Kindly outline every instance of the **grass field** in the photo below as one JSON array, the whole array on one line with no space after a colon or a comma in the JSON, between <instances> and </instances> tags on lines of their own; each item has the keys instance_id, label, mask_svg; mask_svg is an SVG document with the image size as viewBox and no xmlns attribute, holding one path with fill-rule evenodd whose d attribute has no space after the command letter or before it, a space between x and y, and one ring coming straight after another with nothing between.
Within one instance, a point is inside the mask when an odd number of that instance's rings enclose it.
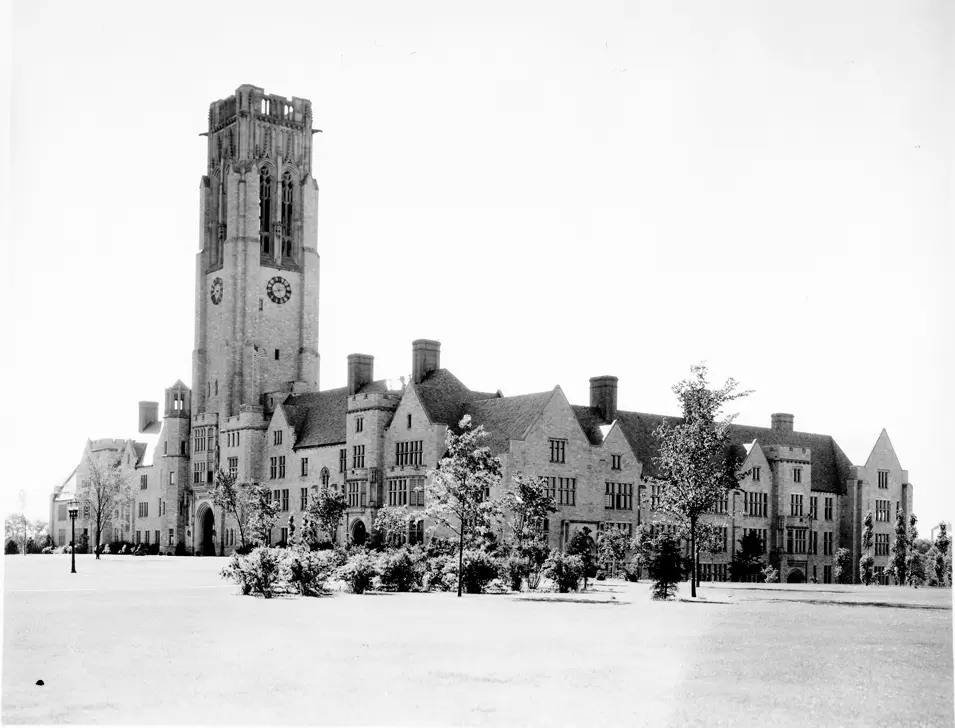
<instances>
[{"instance_id":1,"label":"grass field","mask_svg":"<svg viewBox=\"0 0 955 728\"><path fill-rule=\"evenodd\" d=\"M69 556L9 556L4 559L2 718L4 723L443 725L714 726L952 726L953 718L952 590L822 585L702 585L699 601L651 602L647 585L605 581L589 593L456 596L447 594L335 594L320 599L243 597L217 576L225 559L150 557L77 557L77 575L69 574Z\"/></svg>"}]
</instances>

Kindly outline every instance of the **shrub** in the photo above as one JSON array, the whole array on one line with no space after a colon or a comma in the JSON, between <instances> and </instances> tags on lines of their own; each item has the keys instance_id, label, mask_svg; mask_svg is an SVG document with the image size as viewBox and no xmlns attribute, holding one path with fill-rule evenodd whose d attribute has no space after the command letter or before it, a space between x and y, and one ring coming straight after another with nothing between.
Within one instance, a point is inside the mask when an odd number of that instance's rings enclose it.
<instances>
[{"instance_id":1,"label":"shrub","mask_svg":"<svg viewBox=\"0 0 955 728\"><path fill-rule=\"evenodd\" d=\"M457 587L457 557L446 554L425 557L422 563L424 573L422 578L423 588L427 591L448 591Z\"/></svg>"},{"instance_id":2,"label":"shrub","mask_svg":"<svg viewBox=\"0 0 955 728\"><path fill-rule=\"evenodd\" d=\"M401 549L382 554L378 561L378 569L382 586L389 589L393 589L398 592L407 592L420 587L423 573L420 562L418 564L408 549Z\"/></svg>"},{"instance_id":3,"label":"shrub","mask_svg":"<svg viewBox=\"0 0 955 728\"><path fill-rule=\"evenodd\" d=\"M160 546L157 542L156 544L151 544L147 546L147 555L158 555L160 550Z\"/></svg>"},{"instance_id":4,"label":"shrub","mask_svg":"<svg viewBox=\"0 0 955 728\"><path fill-rule=\"evenodd\" d=\"M175 552L174 552L176 556L183 556L187 555L186 547L184 542L180 540L177 543L175 547Z\"/></svg>"},{"instance_id":5,"label":"shrub","mask_svg":"<svg viewBox=\"0 0 955 728\"><path fill-rule=\"evenodd\" d=\"M42 549L42 554L52 554L54 551L54 547L52 546L47 546Z\"/></svg>"},{"instance_id":6,"label":"shrub","mask_svg":"<svg viewBox=\"0 0 955 728\"><path fill-rule=\"evenodd\" d=\"M509 556L503 563L502 571L506 577L512 591L520 592L523 581L529 577L531 570L529 559L516 556Z\"/></svg>"},{"instance_id":7,"label":"shrub","mask_svg":"<svg viewBox=\"0 0 955 728\"><path fill-rule=\"evenodd\" d=\"M241 555L246 555L252 552L255 548L257 547L250 543L251 544L241 545L235 548L234 553Z\"/></svg>"},{"instance_id":8,"label":"shrub","mask_svg":"<svg viewBox=\"0 0 955 728\"><path fill-rule=\"evenodd\" d=\"M88 554L88 549L86 543L82 542L77 544L75 550L75 554Z\"/></svg>"},{"instance_id":9,"label":"shrub","mask_svg":"<svg viewBox=\"0 0 955 728\"><path fill-rule=\"evenodd\" d=\"M243 594L260 594L267 599L272 597L274 593L291 579L285 551L277 548L259 547L246 556L233 554L230 562L220 573L221 577L237 582Z\"/></svg>"},{"instance_id":10,"label":"shrub","mask_svg":"<svg viewBox=\"0 0 955 728\"><path fill-rule=\"evenodd\" d=\"M5 547L5 555L15 554L19 554L19 547L17 543L14 539L11 539L6 542Z\"/></svg>"},{"instance_id":11,"label":"shrub","mask_svg":"<svg viewBox=\"0 0 955 728\"><path fill-rule=\"evenodd\" d=\"M560 593L567 593L571 591L577 591L585 572L585 565L581 556L564 554L557 550L553 550L544 565L543 574L553 582Z\"/></svg>"},{"instance_id":12,"label":"shrub","mask_svg":"<svg viewBox=\"0 0 955 728\"><path fill-rule=\"evenodd\" d=\"M779 583L779 572L772 565L768 565L760 571L764 578L766 583Z\"/></svg>"},{"instance_id":13,"label":"shrub","mask_svg":"<svg viewBox=\"0 0 955 728\"><path fill-rule=\"evenodd\" d=\"M441 556L453 555L457 555L457 544L446 538L432 538L426 547L426 551L429 558L433 558Z\"/></svg>"},{"instance_id":14,"label":"shrub","mask_svg":"<svg viewBox=\"0 0 955 728\"><path fill-rule=\"evenodd\" d=\"M545 538L537 538L539 539L528 540L523 543L518 550L519 556L527 560L528 566L527 583L529 590L534 590L538 588L542 573L543 567L550 555L550 551Z\"/></svg>"},{"instance_id":15,"label":"shrub","mask_svg":"<svg viewBox=\"0 0 955 728\"><path fill-rule=\"evenodd\" d=\"M343 581L354 594L362 594L370 587L374 578L377 574L376 564L370 555L362 550L349 556L347 562L336 570L336 576Z\"/></svg>"},{"instance_id":16,"label":"shrub","mask_svg":"<svg viewBox=\"0 0 955 728\"><path fill-rule=\"evenodd\" d=\"M482 593L490 582L498 577L499 570L498 564L490 555L483 551L469 549L463 553L463 572L462 579L464 591L471 594L477 594Z\"/></svg>"},{"instance_id":17,"label":"shrub","mask_svg":"<svg viewBox=\"0 0 955 728\"><path fill-rule=\"evenodd\" d=\"M654 541L648 568L649 576L653 580L652 591L652 598L666 600L678 590L677 585L682 578L684 569L678 543L672 536L664 535Z\"/></svg>"},{"instance_id":18,"label":"shrub","mask_svg":"<svg viewBox=\"0 0 955 728\"><path fill-rule=\"evenodd\" d=\"M292 586L303 596L320 596L325 590L325 582L331 578L337 566L334 554L327 551L317 553L305 548L291 550L287 556L289 572L289 580Z\"/></svg>"},{"instance_id":19,"label":"shrub","mask_svg":"<svg viewBox=\"0 0 955 728\"><path fill-rule=\"evenodd\" d=\"M627 581L638 582L642 572L642 556L638 555L634 555L624 563L623 568L624 575Z\"/></svg>"},{"instance_id":20,"label":"shrub","mask_svg":"<svg viewBox=\"0 0 955 728\"><path fill-rule=\"evenodd\" d=\"M873 578L874 559L869 553L860 558L859 564L860 576L861 583L867 586L873 582Z\"/></svg>"}]
</instances>

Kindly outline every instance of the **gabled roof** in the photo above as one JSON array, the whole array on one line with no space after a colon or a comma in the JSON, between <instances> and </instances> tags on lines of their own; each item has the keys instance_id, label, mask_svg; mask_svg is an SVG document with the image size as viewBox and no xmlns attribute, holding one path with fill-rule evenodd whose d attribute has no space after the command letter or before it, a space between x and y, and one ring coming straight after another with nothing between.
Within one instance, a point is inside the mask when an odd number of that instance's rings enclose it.
<instances>
[{"instance_id":1,"label":"gabled roof","mask_svg":"<svg viewBox=\"0 0 955 728\"><path fill-rule=\"evenodd\" d=\"M527 430L544 408L555 392L551 390L546 392L481 400L468 403L464 409L464 414L471 414L474 426L484 425L490 436L486 443L492 453L497 454L508 450L510 439L521 439Z\"/></svg>"},{"instance_id":2,"label":"gabled roof","mask_svg":"<svg viewBox=\"0 0 955 728\"><path fill-rule=\"evenodd\" d=\"M281 405L288 423L296 431L296 440L294 448L313 447L342 443L346 442L347 386L318 392L290 394ZM370 382L358 390L357 394L389 392L386 379Z\"/></svg>"},{"instance_id":3,"label":"gabled roof","mask_svg":"<svg viewBox=\"0 0 955 728\"><path fill-rule=\"evenodd\" d=\"M147 448L147 444L133 441L133 446L136 456L136 465L141 464L145 456Z\"/></svg>"},{"instance_id":4,"label":"gabled roof","mask_svg":"<svg viewBox=\"0 0 955 728\"><path fill-rule=\"evenodd\" d=\"M296 432L295 448L318 446L346 442L347 387L341 387L330 390L289 395L282 405L290 424Z\"/></svg>"},{"instance_id":5,"label":"gabled roof","mask_svg":"<svg viewBox=\"0 0 955 728\"><path fill-rule=\"evenodd\" d=\"M844 494L851 462L831 436L798 432L783 432L769 428L732 424L730 428L730 438L733 444L738 447L745 457L745 445L757 439L761 446L774 445L784 445L810 448L812 473L811 490ZM652 475L656 474L656 457L658 453L658 446L652 432L666 419L676 423L681 422L683 418L635 412L619 411L617 417L634 452L644 465L644 472Z\"/></svg>"},{"instance_id":6,"label":"gabled roof","mask_svg":"<svg viewBox=\"0 0 955 728\"><path fill-rule=\"evenodd\" d=\"M597 409L586 406L571 405L575 415L582 429L590 441L591 445L599 445L603 442L604 436L601 428L603 421Z\"/></svg>"},{"instance_id":7,"label":"gabled roof","mask_svg":"<svg viewBox=\"0 0 955 728\"><path fill-rule=\"evenodd\" d=\"M473 401L497 398L496 394L471 391L447 369L439 369L429 373L420 383L412 384L424 409L432 423L447 425L452 428L456 427L464 413L465 405Z\"/></svg>"}]
</instances>

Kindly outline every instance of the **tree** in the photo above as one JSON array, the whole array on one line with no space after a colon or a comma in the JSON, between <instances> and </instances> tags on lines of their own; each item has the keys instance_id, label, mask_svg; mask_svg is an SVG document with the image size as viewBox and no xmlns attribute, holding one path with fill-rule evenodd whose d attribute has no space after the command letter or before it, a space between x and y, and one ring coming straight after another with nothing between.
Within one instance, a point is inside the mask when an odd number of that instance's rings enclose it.
<instances>
[{"instance_id":1,"label":"tree","mask_svg":"<svg viewBox=\"0 0 955 728\"><path fill-rule=\"evenodd\" d=\"M296 529L294 517L294 514L290 514L287 528L288 532L287 539L287 546L291 548L295 542L295 535Z\"/></svg>"},{"instance_id":2,"label":"tree","mask_svg":"<svg viewBox=\"0 0 955 728\"><path fill-rule=\"evenodd\" d=\"M525 541L536 539L543 521L551 514L557 512L557 506L546 485L546 480L542 478L533 479L517 473L513 478L510 485L500 499L500 505L505 515L505 522L516 548L519 553Z\"/></svg>"},{"instance_id":3,"label":"tree","mask_svg":"<svg viewBox=\"0 0 955 728\"><path fill-rule=\"evenodd\" d=\"M695 598L698 563L697 534L700 517L711 510L718 499L736 487L745 474L739 471L741 456L730 446L729 427L736 415L730 415L721 420L723 407L728 403L748 395L749 391L737 392L738 383L730 377L719 389L711 389L706 379L707 369L704 364L691 367L692 377L672 386L683 410L683 420L674 424L666 420L653 432L660 446L660 453L656 460L659 477L652 479L662 485L659 510L673 517L681 524L685 523L689 535L690 551L693 564L691 579L691 594Z\"/></svg>"},{"instance_id":4,"label":"tree","mask_svg":"<svg viewBox=\"0 0 955 728\"><path fill-rule=\"evenodd\" d=\"M10 513L6 518L4 524L4 539L8 542L13 542L17 547L17 551L7 553L20 553L27 554L26 545L27 541L30 537L31 527L29 522L22 512Z\"/></svg>"},{"instance_id":5,"label":"tree","mask_svg":"<svg viewBox=\"0 0 955 728\"><path fill-rule=\"evenodd\" d=\"M918 550L910 550L906 562L906 583L910 586L917 587L925 583L926 578L925 557Z\"/></svg>"},{"instance_id":6,"label":"tree","mask_svg":"<svg viewBox=\"0 0 955 728\"><path fill-rule=\"evenodd\" d=\"M499 459L491 455L489 448L482 444L488 436L483 426L473 427L470 415L465 415L459 423L460 435L449 429L446 438L446 453L435 469L430 471L425 493L426 503L421 516L447 528L458 536L458 575L462 574L465 541L469 531L473 534L491 527L492 520L499 512L498 504L490 500L490 493L500 484L502 467ZM458 597L462 595L462 579L458 578Z\"/></svg>"},{"instance_id":7,"label":"tree","mask_svg":"<svg viewBox=\"0 0 955 728\"><path fill-rule=\"evenodd\" d=\"M938 534L933 545L937 552L937 555L932 565L939 585L944 586L946 582L946 558L948 554L951 541L947 533L947 525L943 522L938 523Z\"/></svg>"},{"instance_id":8,"label":"tree","mask_svg":"<svg viewBox=\"0 0 955 728\"><path fill-rule=\"evenodd\" d=\"M653 598L666 600L677 591L679 582L683 577L682 559L678 542L672 536L665 534L654 540L652 554L648 566L649 576L653 580L652 593Z\"/></svg>"},{"instance_id":9,"label":"tree","mask_svg":"<svg viewBox=\"0 0 955 728\"><path fill-rule=\"evenodd\" d=\"M864 519L864 526L862 534L862 547L863 555L860 559L860 580L865 586L871 585L874 560L871 554L873 539L873 521L872 512L868 511Z\"/></svg>"},{"instance_id":10,"label":"tree","mask_svg":"<svg viewBox=\"0 0 955 728\"><path fill-rule=\"evenodd\" d=\"M852 556L850 550L846 548L841 548L836 551L834 574L837 583L851 583L852 571Z\"/></svg>"},{"instance_id":11,"label":"tree","mask_svg":"<svg viewBox=\"0 0 955 728\"><path fill-rule=\"evenodd\" d=\"M597 541L597 554L598 564L606 571L611 570L615 564L622 562L625 558L631 541L626 532L618 528L610 526L605 528L599 533Z\"/></svg>"},{"instance_id":12,"label":"tree","mask_svg":"<svg viewBox=\"0 0 955 728\"><path fill-rule=\"evenodd\" d=\"M764 565L763 559L764 547L763 540L755 530L750 530L738 541L740 548L734 553L730 569L731 581L743 581L759 575Z\"/></svg>"},{"instance_id":13,"label":"tree","mask_svg":"<svg viewBox=\"0 0 955 728\"><path fill-rule=\"evenodd\" d=\"M261 546L269 543L271 536L271 532L278 518L278 503L273 500L271 491L267 485L257 482L250 482L242 488L244 505L247 515L248 530L253 541Z\"/></svg>"},{"instance_id":14,"label":"tree","mask_svg":"<svg viewBox=\"0 0 955 728\"><path fill-rule=\"evenodd\" d=\"M596 546L593 539L590 535L590 530L587 526L581 530L577 531L566 546L565 551L568 555L580 557L584 569L583 574L584 583L583 588L586 591L589 576L595 572L595 558Z\"/></svg>"},{"instance_id":15,"label":"tree","mask_svg":"<svg viewBox=\"0 0 955 728\"><path fill-rule=\"evenodd\" d=\"M642 575L642 571L649 563L652 556L653 548L653 532L651 526L644 524L639 527L631 545L635 552L633 557L636 562L637 571L636 577L638 581Z\"/></svg>"},{"instance_id":16,"label":"tree","mask_svg":"<svg viewBox=\"0 0 955 728\"><path fill-rule=\"evenodd\" d=\"M323 485L315 495L310 498L303 516L301 539L314 548L319 540L319 532L327 533L333 544L337 541L337 531L347 507L347 499L344 493Z\"/></svg>"},{"instance_id":17,"label":"tree","mask_svg":"<svg viewBox=\"0 0 955 728\"><path fill-rule=\"evenodd\" d=\"M906 581L906 565L908 553L908 538L909 534L905 522L905 515L903 511L899 509L896 516L895 537L892 549L892 556L891 565L898 585L904 585Z\"/></svg>"},{"instance_id":18,"label":"tree","mask_svg":"<svg viewBox=\"0 0 955 728\"><path fill-rule=\"evenodd\" d=\"M245 501L243 487L237 484L235 476L219 468L215 474L213 494L213 503L226 514L233 517L238 525L240 545L243 549L246 545L247 518L248 514Z\"/></svg>"},{"instance_id":19,"label":"tree","mask_svg":"<svg viewBox=\"0 0 955 728\"><path fill-rule=\"evenodd\" d=\"M108 457L94 457L88 453L86 460L88 478L82 484L77 496L84 506L88 505L90 513L90 521L93 530L95 558L100 559L100 547L103 531L112 520L114 510L127 508L132 499L131 482L131 471L124 469L120 462Z\"/></svg>"}]
</instances>

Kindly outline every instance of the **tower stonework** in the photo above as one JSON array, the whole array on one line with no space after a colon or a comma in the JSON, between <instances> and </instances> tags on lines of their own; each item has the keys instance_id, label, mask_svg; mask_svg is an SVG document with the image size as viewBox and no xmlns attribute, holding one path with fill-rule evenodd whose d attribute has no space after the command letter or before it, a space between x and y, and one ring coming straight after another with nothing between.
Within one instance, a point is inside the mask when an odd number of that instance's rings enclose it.
<instances>
[{"instance_id":1,"label":"tower stonework","mask_svg":"<svg viewBox=\"0 0 955 728\"><path fill-rule=\"evenodd\" d=\"M266 405L266 392L318 391L318 320L317 185L311 174L312 114L309 100L270 95L253 85L242 85L228 98L209 105L207 172L201 179L199 249L196 259L195 344L193 362L193 415L208 423L210 414L221 423L246 408Z\"/></svg>"}]
</instances>

